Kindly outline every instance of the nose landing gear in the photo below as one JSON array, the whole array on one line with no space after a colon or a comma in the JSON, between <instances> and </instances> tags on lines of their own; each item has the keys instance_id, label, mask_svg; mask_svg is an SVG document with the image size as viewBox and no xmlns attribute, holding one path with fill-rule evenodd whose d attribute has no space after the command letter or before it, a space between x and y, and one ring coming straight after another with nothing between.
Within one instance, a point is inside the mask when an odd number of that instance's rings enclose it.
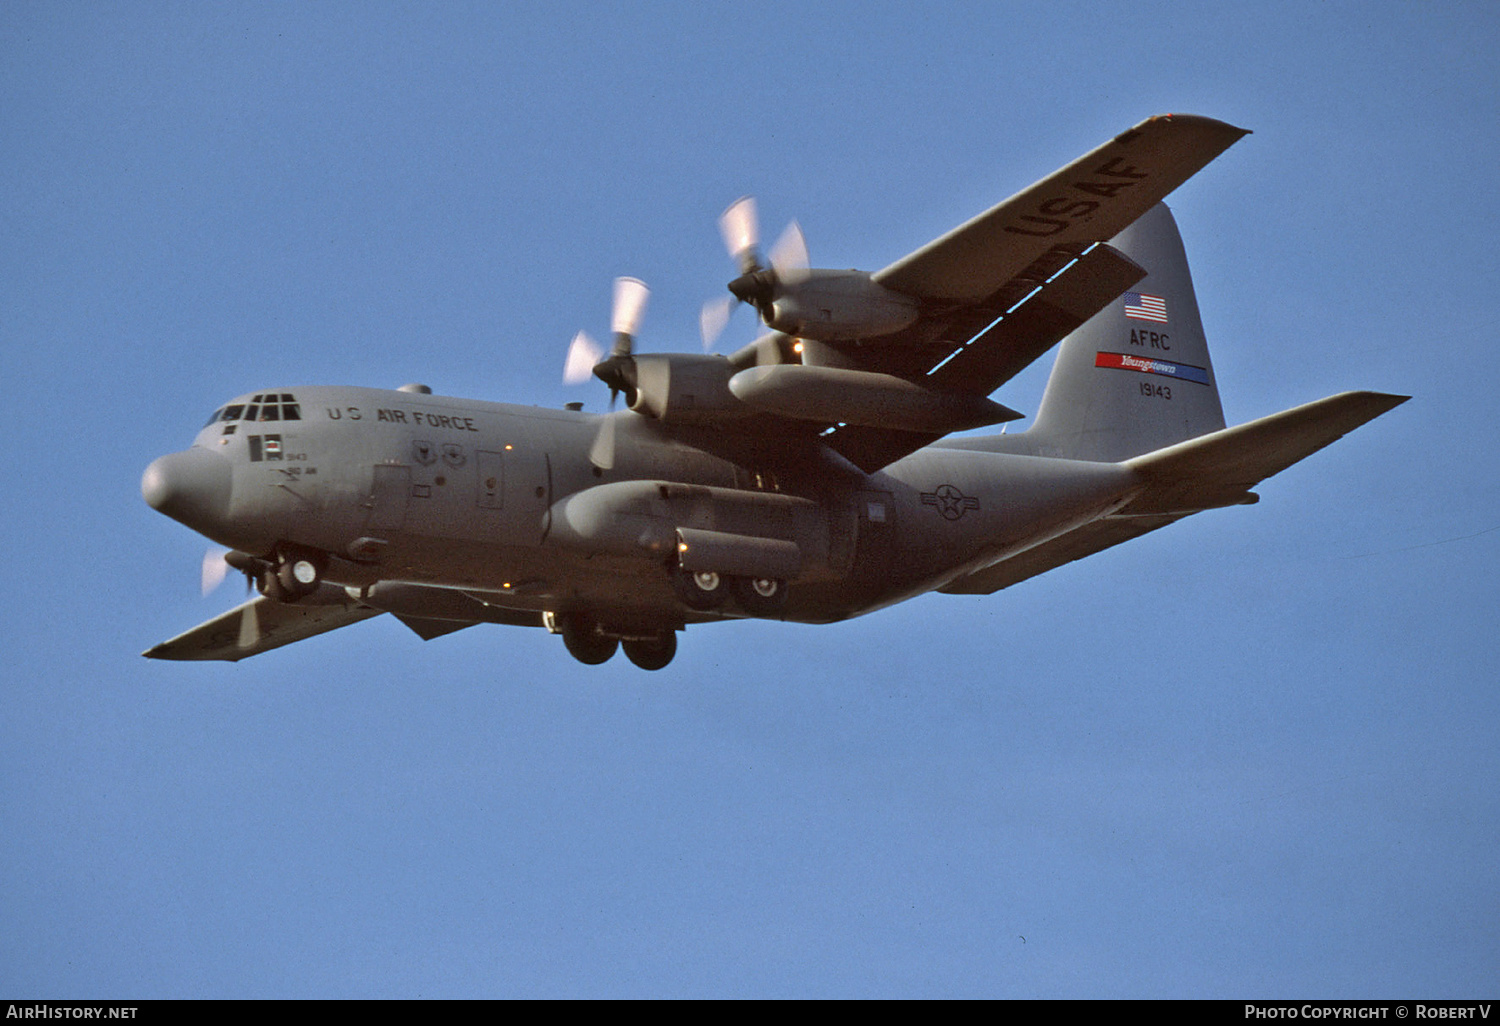
<instances>
[{"instance_id":1,"label":"nose landing gear","mask_svg":"<svg viewBox=\"0 0 1500 1026\"><path fill-rule=\"evenodd\" d=\"M319 588L327 562L326 555L311 549L282 545L276 551L271 561L260 561L253 574L257 586L262 595L279 602L293 603L311 594Z\"/></svg>"}]
</instances>

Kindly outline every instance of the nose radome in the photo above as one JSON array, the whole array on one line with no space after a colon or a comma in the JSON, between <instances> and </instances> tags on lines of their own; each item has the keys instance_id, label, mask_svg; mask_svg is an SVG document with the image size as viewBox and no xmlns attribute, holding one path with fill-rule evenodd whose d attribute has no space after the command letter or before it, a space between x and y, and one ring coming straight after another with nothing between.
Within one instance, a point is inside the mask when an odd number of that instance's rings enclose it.
<instances>
[{"instance_id":1,"label":"nose radome","mask_svg":"<svg viewBox=\"0 0 1500 1026\"><path fill-rule=\"evenodd\" d=\"M217 453L198 447L160 457L149 465L142 477L141 489L144 500L156 510L197 530L223 524L228 514L232 481L232 469L229 461Z\"/></svg>"}]
</instances>

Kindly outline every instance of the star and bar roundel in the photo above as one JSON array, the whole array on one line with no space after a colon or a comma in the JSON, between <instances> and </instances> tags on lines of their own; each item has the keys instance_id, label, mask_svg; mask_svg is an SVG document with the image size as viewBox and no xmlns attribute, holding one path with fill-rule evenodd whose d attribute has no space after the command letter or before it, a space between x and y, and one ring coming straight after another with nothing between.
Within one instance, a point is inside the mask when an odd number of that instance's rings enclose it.
<instances>
[{"instance_id":1,"label":"star and bar roundel","mask_svg":"<svg viewBox=\"0 0 1500 1026\"><path fill-rule=\"evenodd\" d=\"M950 484L939 485L933 492L921 492L921 501L923 505L934 507L946 519L952 521L960 519L967 511L981 509L980 501L977 497L964 495L961 490Z\"/></svg>"}]
</instances>

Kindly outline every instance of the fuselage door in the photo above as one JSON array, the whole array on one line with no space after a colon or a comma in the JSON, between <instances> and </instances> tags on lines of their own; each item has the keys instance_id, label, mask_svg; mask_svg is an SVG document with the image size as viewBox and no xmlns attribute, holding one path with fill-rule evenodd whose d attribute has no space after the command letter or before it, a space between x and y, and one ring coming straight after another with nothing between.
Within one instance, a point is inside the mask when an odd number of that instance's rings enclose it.
<instances>
[{"instance_id":1,"label":"fuselage door","mask_svg":"<svg viewBox=\"0 0 1500 1026\"><path fill-rule=\"evenodd\" d=\"M545 453L527 444L528 439L516 433L517 442L499 451L478 451L477 456L478 473L476 500L479 509L498 513L486 513L485 535L502 537L512 542L530 545L539 545L545 530L550 490L548 461Z\"/></svg>"},{"instance_id":2,"label":"fuselage door","mask_svg":"<svg viewBox=\"0 0 1500 1026\"><path fill-rule=\"evenodd\" d=\"M367 533L393 532L403 529L411 487L411 474L409 466L383 464L373 467L373 480L370 496L365 505L371 510L366 526Z\"/></svg>"}]
</instances>

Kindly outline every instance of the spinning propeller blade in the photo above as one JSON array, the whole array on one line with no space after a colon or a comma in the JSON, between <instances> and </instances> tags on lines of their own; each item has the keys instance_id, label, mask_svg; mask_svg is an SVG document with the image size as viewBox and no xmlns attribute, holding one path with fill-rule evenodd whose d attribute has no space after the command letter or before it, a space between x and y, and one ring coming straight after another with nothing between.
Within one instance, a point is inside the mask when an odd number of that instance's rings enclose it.
<instances>
[{"instance_id":1,"label":"spinning propeller blade","mask_svg":"<svg viewBox=\"0 0 1500 1026\"><path fill-rule=\"evenodd\" d=\"M260 639L260 631L257 607L255 601L244 605L241 613L240 626L237 642L238 648L245 649L254 647Z\"/></svg>"},{"instance_id":2,"label":"spinning propeller blade","mask_svg":"<svg viewBox=\"0 0 1500 1026\"><path fill-rule=\"evenodd\" d=\"M594 366L603 356L603 349L586 331L578 331L569 347L563 374L564 384L575 385L588 380L592 375Z\"/></svg>"},{"instance_id":3,"label":"spinning propeller blade","mask_svg":"<svg viewBox=\"0 0 1500 1026\"><path fill-rule=\"evenodd\" d=\"M612 328L617 340L625 339L625 355L629 355L631 342L641 323L650 289L643 282L633 277L620 277L615 280L612 314Z\"/></svg>"},{"instance_id":4,"label":"spinning propeller blade","mask_svg":"<svg viewBox=\"0 0 1500 1026\"><path fill-rule=\"evenodd\" d=\"M806 241L797 221L793 220L788 225L770 251L770 263L778 281L783 284L795 284L806 279L810 261Z\"/></svg>"},{"instance_id":5,"label":"spinning propeller blade","mask_svg":"<svg viewBox=\"0 0 1500 1026\"><path fill-rule=\"evenodd\" d=\"M759 230L755 200L749 195L732 203L719 218L720 231L729 254L738 264L740 275L728 285L733 298L714 300L705 303L700 313L700 331L706 352L710 350L725 328L738 301L754 305L763 321L770 321L772 305L782 287L797 284L807 279L810 262L805 238L797 222L791 221L771 249L768 266L764 263L758 249Z\"/></svg>"},{"instance_id":6,"label":"spinning propeller blade","mask_svg":"<svg viewBox=\"0 0 1500 1026\"><path fill-rule=\"evenodd\" d=\"M616 430L614 412L616 400L622 391L633 394L635 386L635 366L633 356L633 341L642 321L649 296L649 289L640 279L620 276L614 283L611 323L614 341L608 356L586 332L580 331L569 346L564 372L564 383L577 384L594 375L610 387L609 412L601 418L599 431L590 450L591 463L600 469L611 469L614 464Z\"/></svg>"},{"instance_id":7,"label":"spinning propeller blade","mask_svg":"<svg viewBox=\"0 0 1500 1026\"><path fill-rule=\"evenodd\" d=\"M737 302L731 295L720 299L710 300L704 304L700 313L700 333L705 353L710 351L727 326Z\"/></svg>"},{"instance_id":8,"label":"spinning propeller blade","mask_svg":"<svg viewBox=\"0 0 1500 1026\"><path fill-rule=\"evenodd\" d=\"M758 251L758 222L756 204L753 196L745 196L736 201L725 210L719 219L720 231L730 256L739 262L742 273L752 273L761 269Z\"/></svg>"},{"instance_id":9,"label":"spinning propeller blade","mask_svg":"<svg viewBox=\"0 0 1500 1026\"><path fill-rule=\"evenodd\" d=\"M201 595L207 597L220 586L227 575L230 567L225 560L228 550L217 548L211 548L204 553L201 568Z\"/></svg>"}]
</instances>

